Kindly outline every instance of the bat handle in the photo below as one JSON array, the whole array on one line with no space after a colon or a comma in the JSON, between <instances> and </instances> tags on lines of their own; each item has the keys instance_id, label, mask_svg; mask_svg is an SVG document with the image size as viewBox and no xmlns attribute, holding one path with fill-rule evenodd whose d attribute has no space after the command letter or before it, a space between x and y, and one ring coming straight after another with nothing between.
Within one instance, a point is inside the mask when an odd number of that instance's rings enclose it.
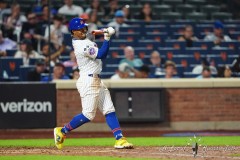
<instances>
[{"instance_id":1,"label":"bat handle","mask_svg":"<svg viewBox=\"0 0 240 160\"><path fill-rule=\"evenodd\" d=\"M93 30L92 33L94 35L100 35L104 34L104 31L102 30Z\"/></svg>"}]
</instances>

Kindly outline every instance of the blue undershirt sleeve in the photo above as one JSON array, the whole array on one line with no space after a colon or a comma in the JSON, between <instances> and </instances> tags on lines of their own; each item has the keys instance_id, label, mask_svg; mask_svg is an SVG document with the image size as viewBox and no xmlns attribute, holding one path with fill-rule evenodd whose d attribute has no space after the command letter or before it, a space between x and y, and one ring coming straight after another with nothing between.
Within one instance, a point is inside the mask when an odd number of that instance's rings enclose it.
<instances>
[{"instance_id":1,"label":"blue undershirt sleeve","mask_svg":"<svg viewBox=\"0 0 240 160\"><path fill-rule=\"evenodd\" d=\"M96 58L99 59L105 59L107 56L109 49L110 45L110 41L108 41L104 40L102 47L98 50L98 53Z\"/></svg>"}]
</instances>

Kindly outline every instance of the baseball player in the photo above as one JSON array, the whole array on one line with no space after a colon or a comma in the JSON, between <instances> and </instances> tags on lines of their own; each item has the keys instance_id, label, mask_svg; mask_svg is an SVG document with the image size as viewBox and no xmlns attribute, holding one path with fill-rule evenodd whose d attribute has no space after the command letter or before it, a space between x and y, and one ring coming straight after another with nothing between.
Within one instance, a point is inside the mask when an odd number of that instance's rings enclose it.
<instances>
[{"instance_id":1,"label":"baseball player","mask_svg":"<svg viewBox=\"0 0 240 160\"><path fill-rule=\"evenodd\" d=\"M102 63L101 59L106 58L108 53L110 42L109 42L111 37L116 31L111 27L106 28L102 30L104 34L104 41L102 47L98 48L96 43L91 41L87 38L88 30L88 26L83 19L79 18L73 18L69 24L69 29L72 35L72 42L75 54L80 72L80 77L77 81L76 85L78 90L80 94L82 105L82 113L75 116L68 124L63 127L56 127L54 130L54 134L55 144L58 149L62 149L64 140L66 138L66 134L84 124L94 119L96 112L97 108L105 115L106 121L108 125L111 129L116 140L114 147L117 149L125 148L128 149L133 148L133 145L127 141L127 139L122 135L122 131L120 127L110 95L109 90L105 86L101 80L99 75L102 69Z\"/></svg>"}]
</instances>

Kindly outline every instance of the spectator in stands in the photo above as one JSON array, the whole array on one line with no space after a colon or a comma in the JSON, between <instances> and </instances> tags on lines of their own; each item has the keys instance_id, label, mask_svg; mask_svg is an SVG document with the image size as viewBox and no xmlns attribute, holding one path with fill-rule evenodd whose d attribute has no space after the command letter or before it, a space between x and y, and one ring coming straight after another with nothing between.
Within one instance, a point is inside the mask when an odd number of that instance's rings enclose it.
<instances>
[{"instance_id":1,"label":"spectator in stands","mask_svg":"<svg viewBox=\"0 0 240 160\"><path fill-rule=\"evenodd\" d=\"M68 30L66 26L64 25L63 24L63 17L60 15L55 15L53 19L53 23L50 27L51 42L54 44L55 49L60 49L58 48L62 45L63 41L63 35L64 33L68 33ZM45 30L45 34L44 36L45 40L48 40L48 36L49 32L48 26Z\"/></svg>"},{"instance_id":2,"label":"spectator in stands","mask_svg":"<svg viewBox=\"0 0 240 160\"><path fill-rule=\"evenodd\" d=\"M109 25L106 26L113 27L114 27L116 31L116 36L120 35L119 34L119 31L120 27L125 27L129 26L123 21L125 21L124 16L124 14L122 10L117 10L119 11L116 11L115 15L115 19L113 19L113 21L107 24Z\"/></svg>"},{"instance_id":3,"label":"spectator in stands","mask_svg":"<svg viewBox=\"0 0 240 160\"><path fill-rule=\"evenodd\" d=\"M40 23L42 27L46 27L48 24L48 19L49 7L46 5L44 5L42 9L42 14L39 18L39 23ZM52 22L53 15L51 11L50 10L50 16Z\"/></svg>"},{"instance_id":4,"label":"spectator in stands","mask_svg":"<svg viewBox=\"0 0 240 160\"><path fill-rule=\"evenodd\" d=\"M124 5L122 8L123 13L124 11L124 16L125 20L129 20L133 18L130 10L130 6L128 5Z\"/></svg>"},{"instance_id":5,"label":"spectator in stands","mask_svg":"<svg viewBox=\"0 0 240 160\"><path fill-rule=\"evenodd\" d=\"M117 80L126 78L130 78L131 72L133 76L134 75L133 72L133 70L131 66L129 66L129 64L125 62L123 63L121 63L118 67L118 71L110 78L113 80Z\"/></svg>"},{"instance_id":6,"label":"spectator in stands","mask_svg":"<svg viewBox=\"0 0 240 160\"><path fill-rule=\"evenodd\" d=\"M140 67L139 70L140 74L136 74L136 71L135 74L135 78L149 78L150 76L150 68L146 65L144 65Z\"/></svg>"},{"instance_id":7,"label":"spectator in stands","mask_svg":"<svg viewBox=\"0 0 240 160\"><path fill-rule=\"evenodd\" d=\"M76 57L74 51L71 51L70 54L70 60L68 60L64 62L63 63L64 66L67 67L77 67L78 66L77 63Z\"/></svg>"},{"instance_id":8,"label":"spectator in stands","mask_svg":"<svg viewBox=\"0 0 240 160\"><path fill-rule=\"evenodd\" d=\"M232 41L231 40L231 39L228 35L224 35L223 31L224 27L223 23L220 21L215 21L214 26L214 32L205 36L204 40L206 41L210 41L214 42L215 45L219 45L220 43L225 41L226 42Z\"/></svg>"},{"instance_id":9,"label":"spectator in stands","mask_svg":"<svg viewBox=\"0 0 240 160\"><path fill-rule=\"evenodd\" d=\"M100 26L104 25L100 22L102 21L99 21L97 14L97 13L98 12L94 11L90 13L89 16L89 23L91 24L92 23L96 25L96 26Z\"/></svg>"},{"instance_id":10,"label":"spectator in stands","mask_svg":"<svg viewBox=\"0 0 240 160\"><path fill-rule=\"evenodd\" d=\"M90 34L93 30L97 30L98 29L96 24L95 23L90 21L89 16L87 13L83 13L80 17L85 20L85 21L88 25L88 30Z\"/></svg>"},{"instance_id":11,"label":"spectator in stands","mask_svg":"<svg viewBox=\"0 0 240 160\"><path fill-rule=\"evenodd\" d=\"M61 7L58 11L59 14L66 15L79 16L84 12L82 7L80 6L74 5L72 0L64 0L65 5Z\"/></svg>"},{"instance_id":12,"label":"spectator in stands","mask_svg":"<svg viewBox=\"0 0 240 160\"><path fill-rule=\"evenodd\" d=\"M0 57L3 56L7 56L6 50L10 50L17 49L17 43L8 38L4 38L2 34L2 32L0 29Z\"/></svg>"},{"instance_id":13,"label":"spectator in stands","mask_svg":"<svg viewBox=\"0 0 240 160\"><path fill-rule=\"evenodd\" d=\"M195 74L201 74L204 67L209 67L211 71L212 74L217 74L217 70L213 65L212 67L206 59L202 59L201 64L199 65L197 65L193 68L192 73Z\"/></svg>"},{"instance_id":14,"label":"spectator in stands","mask_svg":"<svg viewBox=\"0 0 240 160\"><path fill-rule=\"evenodd\" d=\"M32 42L33 47L36 51L37 49L38 42L37 39L34 38L35 35L41 33L41 27L39 23L38 24L38 20L35 13L30 12L29 14L28 12L27 18L28 20L25 24L24 22L22 27L21 34L21 39L28 39L32 41Z\"/></svg>"},{"instance_id":15,"label":"spectator in stands","mask_svg":"<svg viewBox=\"0 0 240 160\"><path fill-rule=\"evenodd\" d=\"M109 0L108 3L108 5L105 9L105 19L109 20L114 18L114 16L117 10L121 9L120 8L118 5L118 0Z\"/></svg>"},{"instance_id":16,"label":"spectator in stands","mask_svg":"<svg viewBox=\"0 0 240 160\"><path fill-rule=\"evenodd\" d=\"M186 27L185 25L183 36L181 36L177 39L180 41L186 41L186 45L187 47L191 47L193 46L193 42L198 40L198 38L194 36L193 27L191 25L187 25Z\"/></svg>"},{"instance_id":17,"label":"spectator in stands","mask_svg":"<svg viewBox=\"0 0 240 160\"><path fill-rule=\"evenodd\" d=\"M21 29L23 23L27 21L27 18L23 15L21 14L20 5L15 3L11 7L11 14L7 19L7 20L4 24L4 30L5 28L4 32L7 32L9 38L13 39L14 37L13 35L15 31L16 34L20 33Z\"/></svg>"},{"instance_id":18,"label":"spectator in stands","mask_svg":"<svg viewBox=\"0 0 240 160\"><path fill-rule=\"evenodd\" d=\"M218 77L223 78L231 78L232 77L232 73L231 68L227 65L223 67L219 67L218 70Z\"/></svg>"},{"instance_id":19,"label":"spectator in stands","mask_svg":"<svg viewBox=\"0 0 240 160\"><path fill-rule=\"evenodd\" d=\"M172 61L166 61L165 66L165 78L169 78L167 79L172 78L178 78L176 75L177 71L176 70L176 64Z\"/></svg>"},{"instance_id":20,"label":"spectator in stands","mask_svg":"<svg viewBox=\"0 0 240 160\"><path fill-rule=\"evenodd\" d=\"M44 58L41 55L34 50L33 49L31 41L27 39L25 39L21 41L20 44L20 50L19 50L16 52L14 57L17 58L23 58L23 64L24 66L28 66L29 64L29 59L32 58Z\"/></svg>"},{"instance_id":21,"label":"spectator in stands","mask_svg":"<svg viewBox=\"0 0 240 160\"><path fill-rule=\"evenodd\" d=\"M151 54L150 58L151 64L151 65L153 68L151 77L156 77L164 74L164 71L162 67L160 53L157 51L153 51Z\"/></svg>"},{"instance_id":22,"label":"spectator in stands","mask_svg":"<svg viewBox=\"0 0 240 160\"><path fill-rule=\"evenodd\" d=\"M205 66L202 71L201 75L198 76L197 79L210 78L212 78L211 71L209 67L207 66Z\"/></svg>"},{"instance_id":23,"label":"spectator in stands","mask_svg":"<svg viewBox=\"0 0 240 160\"><path fill-rule=\"evenodd\" d=\"M41 81L41 75L42 73L46 73L50 72L46 69L45 61L42 59L40 59L36 61L34 70L29 72L27 76L27 80L30 81Z\"/></svg>"},{"instance_id":24,"label":"spectator in stands","mask_svg":"<svg viewBox=\"0 0 240 160\"><path fill-rule=\"evenodd\" d=\"M78 80L80 76L79 70L80 69L76 68L74 70L73 68L72 75L72 79L77 80Z\"/></svg>"},{"instance_id":25,"label":"spectator in stands","mask_svg":"<svg viewBox=\"0 0 240 160\"><path fill-rule=\"evenodd\" d=\"M56 62L57 64L59 61L58 57L63 53L66 47L64 46L66 45L62 45L58 50L56 50L52 47L51 47L47 44L44 44L42 48L42 52L41 53L44 58L45 62L48 63L50 58L50 66L54 66ZM49 47L50 47L50 51L51 55L49 57Z\"/></svg>"},{"instance_id":26,"label":"spectator in stands","mask_svg":"<svg viewBox=\"0 0 240 160\"><path fill-rule=\"evenodd\" d=\"M11 10L12 9L8 8L8 4L6 0L1 0L0 3L0 24L2 24L2 21L3 23L5 17L3 16L10 15L11 14Z\"/></svg>"},{"instance_id":27,"label":"spectator in stands","mask_svg":"<svg viewBox=\"0 0 240 160\"><path fill-rule=\"evenodd\" d=\"M92 12L100 13L104 15L105 11L103 7L101 5L99 1L100 0L92 0L89 8L86 9L85 12L90 15L91 11Z\"/></svg>"},{"instance_id":28,"label":"spectator in stands","mask_svg":"<svg viewBox=\"0 0 240 160\"><path fill-rule=\"evenodd\" d=\"M65 75L65 69L64 65L60 63L56 63L53 70L53 75L51 77L47 76L41 79L43 80L40 81L46 82L54 80L60 80L58 79L67 80L69 79L69 77Z\"/></svg>"},{"instance_id":29,"label":"spectator in stands","mask_svg":"<svg viewBox=\"0 0 240 160\"><path fill-rule=\"evenodd\" d=\"M144 20L146 22L151 22L154 18L151 6L149 3L145 3L143 6L143 8L142 8L140 13L138 17L137 18L137 19Z\"/></svg>"},{"instance_id":30,"label":"spectator in stands","mask_svg":"<svg viewBox=\"0 0 240 160\"><path fill-rule=\"evenodd\" d=\"M124 63L128 63L130 67L134 68L135 67L141 67L143 64L142 60L138 58L135 58L134 48L130 46L128 46L124 48L124 52L125 58L120 61L120 64Z\"/></svg>"}]
</instances>

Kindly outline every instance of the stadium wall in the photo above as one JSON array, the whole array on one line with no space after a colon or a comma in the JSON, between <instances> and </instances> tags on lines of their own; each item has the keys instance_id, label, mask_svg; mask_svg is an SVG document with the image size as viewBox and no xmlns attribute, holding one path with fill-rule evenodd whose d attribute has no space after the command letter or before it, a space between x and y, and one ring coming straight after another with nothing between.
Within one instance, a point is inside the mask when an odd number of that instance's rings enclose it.
<instances>
[{"instance_id":1,"label":"stadium wall","mask_svg":"<svg viewBox=\"0 0 240 160\"><path fill-rule=\"evenodd\" d=\"M149 80L137 79L130 79L126 80L116 81L108 80L103 80L106 86L111 90L111 88L165 88L165 94L164 102L165 108L165 121L157 123L123 123L122 126L125 130L154 130L159 131L163 130L167 131L180 130L186 131L187 130L240 130L240 124L240 80L238 79L209 79L205 80L181 79L162 80L156 79ZM81 103L78 91L75 86L76 81L56 81L57 93L57 125L60 126L65 124L76 114L81 113ZM109 130L105 123L104 115L103 117L99 110L93 122L83 126L78 130L85 131L107 131ZM146 98L146 110L147 108L147 100Z\"/></svg>"}]
</instances>

